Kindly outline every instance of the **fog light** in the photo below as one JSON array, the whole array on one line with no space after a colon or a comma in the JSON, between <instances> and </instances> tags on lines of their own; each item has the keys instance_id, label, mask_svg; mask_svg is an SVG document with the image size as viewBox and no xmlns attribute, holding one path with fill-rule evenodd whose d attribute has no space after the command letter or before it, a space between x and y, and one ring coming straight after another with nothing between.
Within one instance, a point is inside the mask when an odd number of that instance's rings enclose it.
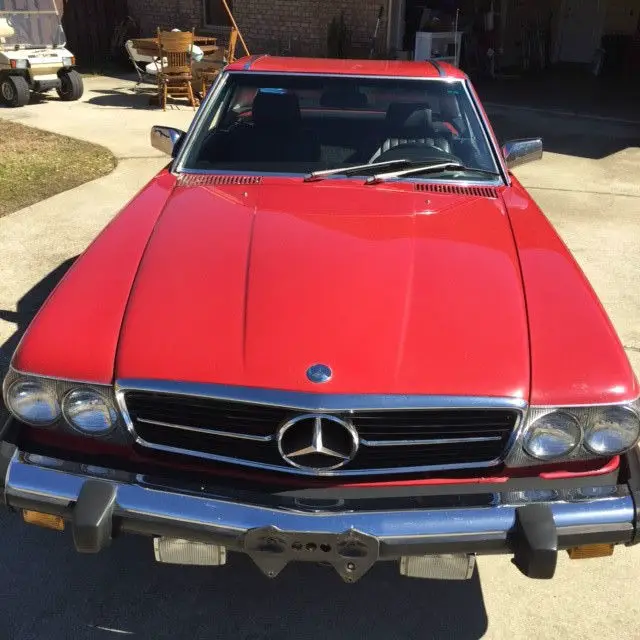
<instances>
[{"instance_id":1,"label":"fog light","mask_svg":"<svg viewBox=\"0 0 640 640\"><path fill-rule=\"evenodd\" d=\"M26 523L36 525L42 527L59 531L63 531L65 527L64 519L60 516L29 510L23 510L23 518Z\"/></svg>"},{"instance_id":2,"label":"fog light","mask_svg":"<svg viewBox=\"0 0 640 640\"><path fill-rule=\"evenodd\" d=\"M156 537L154 540L154 549L155 559L162 563L207 566L221 566L226 564L226 548L222 546L174 538L162 537Z\"/></svg>"},{"instance_id":3,"label":"fog light","mask_svg":"<svg viewBox=\"0 0 640 640\"><path fill-rule=\"evenodd\" d=\"M568 554L571 559L585 559L601 557L605 557L613 555L614 549L614 544L592 544L590 545L585 545L568 549Z\"/></svg>"}]
</instances>

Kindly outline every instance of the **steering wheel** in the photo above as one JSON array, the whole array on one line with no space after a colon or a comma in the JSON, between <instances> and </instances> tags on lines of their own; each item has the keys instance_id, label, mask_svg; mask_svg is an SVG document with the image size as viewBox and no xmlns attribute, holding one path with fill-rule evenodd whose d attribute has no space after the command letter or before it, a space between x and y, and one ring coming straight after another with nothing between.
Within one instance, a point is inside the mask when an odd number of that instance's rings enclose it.
<instances>
[{"instance_id":1,"label":"steering wheel","mask_svg":"<svg viewBox=\"0 0 640 640\"><path fill-rule=\"evenodd\" d=\"M369 164L376 162L382 162L399 159L406 159L415 162L423 162L427 163L431 161L442 162L453 162L460 163L460 159L456 156L426 142L411 142L409 143L403 143L392 147L376 156L372 156L368 161Z\"/></svg>"}]
</instances>

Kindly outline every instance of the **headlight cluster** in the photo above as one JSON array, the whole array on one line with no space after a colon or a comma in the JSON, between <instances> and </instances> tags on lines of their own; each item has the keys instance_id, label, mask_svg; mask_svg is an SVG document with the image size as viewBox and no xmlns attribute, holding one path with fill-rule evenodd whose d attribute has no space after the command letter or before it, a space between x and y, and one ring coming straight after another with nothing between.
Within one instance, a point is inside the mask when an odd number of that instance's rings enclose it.
<instances>
[{"instance_id":1,"label":"headlight cluster","mask_svg":"<svg viewBox=\"0 0 640 640\"><path fill-rule=\"evenodd\" d=\"M91 386L45 378L24 377L11 370L5 382L4 394L7 407L20 421L36 427L48 427L62 419L73 429L85 435L96 436L106 436L118 425L119 417L110 387L98 388Z\"/></svg>"},{"instance_id":2,"label":"headlight cluster","mask_svg":"<svg viewBox=\"0 0 640 640\"><path fill-rule=\"evenodd\" d=\"M522 432L521 447L515 446L508 457L507 464L511 466L523 466L534 461L543 462L588 459L597 456L613 456L624 452L636 445L640 436L640 417L637 402L629 405L622 405L564 408L551 409L531 408L527 422Z\"/></svg>"}]
</instances>

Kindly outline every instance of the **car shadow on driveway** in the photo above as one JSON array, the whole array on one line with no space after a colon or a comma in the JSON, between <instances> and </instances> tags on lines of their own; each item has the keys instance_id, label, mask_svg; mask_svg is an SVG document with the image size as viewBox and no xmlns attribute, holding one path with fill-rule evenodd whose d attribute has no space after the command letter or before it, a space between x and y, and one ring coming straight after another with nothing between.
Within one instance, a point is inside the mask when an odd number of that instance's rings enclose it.
<instances>
[{"instance_id":1,"label":"car shadow on driveway","mask_svg":"<svg viewBox=\"0 0 640 640\"><path fill-rule=\"evenodd\" d=\"M115 540L111 548L98 555L79 555L74 551L71 534L46 531L24 524L18 515L0 509L0 638L50 640L129 637L152 640L208 638L242 640L333 639L366 637L372 640L454 637L459 640L477 640L486 633L487 619L478 573L470 581L454 582L401 578L396 562L376 566L355 585L344 584L332 568L310 565L290 565L273 581L263 576L247 557L230 553L227 566L216 568L161 565L154 561L151 540L132 536ZM0 347L1 364L7 362L38 309L76 259L72 258L59 265L19 300L16 311L0 310L0 318L16 324L15 333Z\"/></svg>"},{"instance_id":2,"label":"car shadow on driveway","mask_svg":"<svg viewBox=\"0 0 640 640\"><path fill-rule=\"evenodd\" d=\"M586 117L573 117L552 112L542 113L533 111L503 108L487 107L487 112L493 128L501 144L506 140L533 137L542 137L545 151L565 155L598 160L632 147L640 147L640 125L636 124L598 120Z\"/></svg>"},{"instance_id":3,"label":"car shadow on driveway","mask_svg":"<svg viewBox=\"0 0 640 640\"><path fill-rule=\"evenodd\" d=\"M227 566L216 568L162 565L154 562L151 540L132 536L115 540L111 548L98 555L78 555L72 547L71 534L44 531L25 525L17 515L0 511L0 618L7 638L45 640L130 637L143 640L208 638L241 640L336 639L367 638L371 640L449 638L477 640L487 631L487 618L477 571L472 580L459 582L422 580L400 577L396 562L377 565L355 585L344 584L332 568L310 565L288 565L276 580L267 579L246 557L229 553Z\"/></svg>"},{"instance_id":4,"label":"car shadow on driveway","mask_svg":"<svg viewBox=\"0 0 640 640\"><path fill-rule=\"evenodd\" d=\"M19 342L31 321L46 299L71 266L78 256L76 256L63 262L40 281L19 299L16 305L16 311L5 309L0 309L0 319L15 325L14 332L4 343L0 344L0 380L3 379L13 354ZM0 426L3 421L3 401L0 393Z\"/></svg>"}]
</instances>

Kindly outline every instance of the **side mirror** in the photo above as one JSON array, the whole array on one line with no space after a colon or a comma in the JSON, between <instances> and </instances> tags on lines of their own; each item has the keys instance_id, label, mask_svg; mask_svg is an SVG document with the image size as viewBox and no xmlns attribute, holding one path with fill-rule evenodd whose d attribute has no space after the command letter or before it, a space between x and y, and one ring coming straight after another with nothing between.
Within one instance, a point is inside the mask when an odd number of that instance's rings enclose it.
<instances>
[{"instance_id":1,"label":"side mirror","mask_svg":"<svg viewBox=\"0 0 640 640\"><path fill-rule=\"evenodd\" d=\"M508 168L511 169L517 166L541 159L543 155L543 143L541 138L533 138L531 139L513 140L505 143L502 148L502 153Z\"/></svg>"},{"instance_id":2,"label":"side mirror","mask_svg":"<svg viewBox=\"0 0 640 640\"><path fill-rule=\"evenodd\" d=\"M159 126L153 126L151 130L150 139L152 147L164 153L173 157L175 156L184 138L185 134L183 131L169 127Z\"/></svg>"}]
</instances>

